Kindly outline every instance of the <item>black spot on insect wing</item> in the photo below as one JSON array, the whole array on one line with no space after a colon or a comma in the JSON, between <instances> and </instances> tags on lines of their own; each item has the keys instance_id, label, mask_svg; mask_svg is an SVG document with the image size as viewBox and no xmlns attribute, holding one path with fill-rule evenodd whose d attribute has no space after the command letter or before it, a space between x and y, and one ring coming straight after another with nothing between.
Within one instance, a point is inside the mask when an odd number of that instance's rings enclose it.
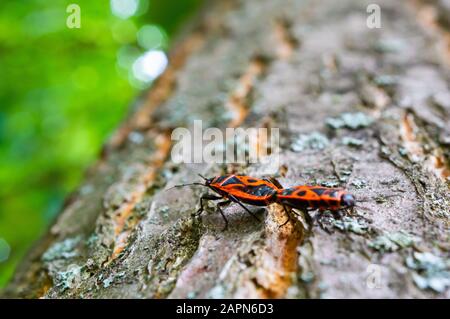
<instances>
[{"instance_id":1,"label":"black spot on insect wing","mask_svg":"<svg viewBox=\"0 0 450 319\"><path fill-rule=\"evenodd\" d=\"M305 196L307 192L305 190L301 190L299 191L298 191L293 194L294 196L298 196L300 197Z\"/></svg>"},{"instance_id":2,"label":"black spot on insect wing","mask_svg":"<svg viewBox=\"0 0 450 319\"><path fill-rule=\"evenodd\" d=\"M265 185L259 185L257 186L246 186L245 188L245 192L256 196L263 197L270 195L274 195L276 192L277 191Z\"/></svg>"},{"instance_id":3,"label":"black spot on insect wing","mask_svg":"<svg viewBox=\"0 0 450 319\"><path fill-rule=\"evenodd\" d=\"M296 189L294 188L285 188L287 189L283 189L281 192L281 195L284 196L289 196L293 194Z\"/></svg>"},{"instance_id":4,"label":"black spot on insect wing","mask_svg":"<svg viewBox=\"0 0 450 319\"><path fill-rule=\"evenodd\" d=\"M246 185L240 181L236 176L231 176L233 177L230 177L223 182L222 186L225 186L235 184Z\"/></svg>"},{"instance_id":5,"label":"black spot on insect wing","mask_svg":"<svg viewBox=\"0 0 450 319\"><path fill-rule=\"evenodd\" d=\"M324 188L312 188L311 190L318 195L320 196L327 190Z\"/></svg>"},{"instance_id":6,"label":"black spot on insect wing","mask_svg":"<svg viewBox=\"0 0 450 319\"><path fill-rule=\"evenodd\" d=\"M331 191L327 193L330 198L337 198L338 196L338 192L334 190Z\"/></svg>"}]
</instances>

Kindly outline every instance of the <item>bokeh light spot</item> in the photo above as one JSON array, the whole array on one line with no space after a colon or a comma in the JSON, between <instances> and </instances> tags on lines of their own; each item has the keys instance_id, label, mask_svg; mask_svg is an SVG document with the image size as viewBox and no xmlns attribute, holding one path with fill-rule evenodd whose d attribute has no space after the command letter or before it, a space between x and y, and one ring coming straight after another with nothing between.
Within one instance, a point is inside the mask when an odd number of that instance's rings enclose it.
<instances>
[{"instance_id":1,"label":"bokeh light spot","mask_svg":"<svg viewBox=\"0 0 450 319\"><path fill-rule=\"evenodd\" d=\"M123 19L127 19L136 14L139 8L139 0L111 0L110 3L112 13L116 16Z\"/></svg>"},{"instance_id":2,"label":"bokeh light spot","mask_svg":"<svg viewBox=\"0 0 450 319\"><path fill-rule=\"evenodd\" d=\"M165 47L166 43L166 39L167 37L164 31L159 27L155 25L145 25L137 32L137 40L139 45L147 50L160 48Z\"/></svg>"},{"instance_id":3,"label":"bokeh light spot","mask_svg":"<svg viewBox=\"0 0 450 319\"><path fill-rule=\"evenodd\" d=\"M129 45L125 45L120 48L117 53L117 64L122 68L127 70L131 69L131 65L132 66L134 61L140 56L141 52L137 47Z\"/></svg>"},{"instance_id":4,"label":"bokeh light spot","mask_svg":"<svg viewBox=\"0 0 450 319\"><path fill-rule=\"evenodd\" d=\"M151 50L146 52L137 59L133 64L132 69L134 77L140 81L147 83L152 81L160 75L165 69L168 63L168 59L166 55L163 51L159 50Z\"/></svg>"}]
</instances>

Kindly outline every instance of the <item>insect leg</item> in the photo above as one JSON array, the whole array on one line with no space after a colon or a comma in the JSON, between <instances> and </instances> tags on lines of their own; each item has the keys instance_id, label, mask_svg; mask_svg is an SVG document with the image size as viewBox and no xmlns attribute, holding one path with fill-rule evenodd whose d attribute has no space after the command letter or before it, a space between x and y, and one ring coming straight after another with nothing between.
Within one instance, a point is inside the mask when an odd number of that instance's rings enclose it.
<instances>
[{"instance_id":1,"label":"insect leg","mask_svg":"<svg viewBox=\"0 0 450 319\"><path fill-rule=\"evenodd\" d=\"M355 215L355 207L353 206L354 207L347 208L346 211L347 213L348 211L349 215Z\"/></svg>"},{"instance_id":2,"label":"insect leg","mask_svg":"<svg viewBox=\"0 0 450 319\"><path fill-rule=\"evenodd\" d=\"M217 207L225 223L225 225L222 231L225 231L228 227L228 221L221 207L224 206L228 205L231 201L229 200L225 200L227 201L219 202L217 205Z\"/></svg>"},{"instance_id":3,"label":"insect leg","mask_svg":"<svg viewBox=\"0 0 450 319\"><path fill-rule=\"evenodd\" d=\"M246 207L240 202L237 198L230 194L229 197L232 201L238 204L259 222L260 222L259 218Z\"/></svg>"},{"instance_id":4,"label":"insect leg","mask_svg":"<svg viewBox=\"0 0 450 319\"><path fill-rule=\"evenodd\" d=\"M204 211L204 201L207 200L207 201L212 200L219 200L223 198L223 197L213 195L205 194L206 195L202 195L202 196L200 199L200 207L197 211L195 215L198 216Z\"/></svg>"},{"instance_id":5,"label":"insect leg","mask_svg":"<svg viewBox=\"0 0 450 319\"><path fill-rule=\"evenodd\" d=\"M290 215L285 205L283 205L284 210L287 216L287 220L281 225L278 227L280 228L287 224L291 219Z\"/></svg>"},{"instance_id":6,"label":"insect leg","mask_svg":"<svg viewBox=\"0 0 450 319\"><path fill-rule=\"evenodd\" d=\"M331 212L333 216L333 218L338 219L342 219L344 214L343 213L341 210L332 210Z\"/></svg>"},{"instance_id":7,"label":"insect leg","mask_svg":"<svg viewBox=\"0 0 450 319\"><path fill-rule=\"evenodd\" d=\"M313 226L314 222L310 215L308 211L312 210L305 206L303 207L294 207L299 210L303 213L304 218L307 223L311 227ZM299 213L295 211L295 209L290 210L296 215L300 217L303 217Z\"/></svg>"}]
</instances>

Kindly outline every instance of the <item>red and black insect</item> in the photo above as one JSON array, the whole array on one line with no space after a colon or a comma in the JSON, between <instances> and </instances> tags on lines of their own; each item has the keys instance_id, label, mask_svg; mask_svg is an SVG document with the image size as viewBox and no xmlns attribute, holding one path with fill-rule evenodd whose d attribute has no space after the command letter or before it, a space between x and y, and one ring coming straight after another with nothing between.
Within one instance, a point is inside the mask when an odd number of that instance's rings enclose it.
<instances>
[{"instance_id":1,"label":"red and black insect","mask_svg":"<svg viewBox=\"0 0 450 319\"><path fill-rule=\"evenodd\" d=\"M355 206L356 201L353 195L340 188L331 188L319 186L313 186L301 185L288 188L280 189L277 191L276 198L276 202L295 208L302 210L310 210L314 209L336 211L347 208L351 208Z\"/></svg>"},{"instance_id":2,"label":"red and black insect","mask_svg":"<svg viewBox=\"0 0 450 319\"><path fill-rule=\"evenodd\" d=\"M259 221L258 217L243 205L247 204L255 206L266 206L275 202L277 192L279 189L279 185L276 181L272 181L268 179L259 179L248 176L230 174L232 175L224 175L211 178L206 178L200 175L204 179L204 183L193 183L174 186L179 187L191 185L199 185L207 187L219 195L219 196L208 194L203 195L200 199L200 207L197 212L197 215L201 214L204 210L204 201L214 201L224 199L216 205L225 222L225 229L227 228L228 222L223 212L222 207L227 205L233 202L239 205L247 212L257 220Z\"/></svg>"},{"instance_id":3,"label":"red and black insect","mask_svg":"<svg viewBox=\"0 0 450 319\"><path fill-rule=\"evenodd\" d=\"M315 209L335 211L346 208L352 208L355 204L355 197L343 189L337 188L330 188L318 186L308 186L304 185L287 188L283 188L279 182L275 179L259 179L248 176L231 174L219 176L212 178L206 178L200 175L204 179L204 183L198 182L173 186L178 187L193 185L198 185L208 187L220 196L208 194L203 195L200 199L200 207L197 212L197 216L204 211L204 201L210 201L223 200L216 205L225 222L225 229L227 228L228 222L223 212L222 207L227 205L232 202L236 203L257 220L259 221L256 215L243 205L246 204L257 206L267 206L273 203L279 203L283 206L288 217L287 221L280 226L285 225L290 219L286 206L304 211Z\"/></svg>"}]
</instances>

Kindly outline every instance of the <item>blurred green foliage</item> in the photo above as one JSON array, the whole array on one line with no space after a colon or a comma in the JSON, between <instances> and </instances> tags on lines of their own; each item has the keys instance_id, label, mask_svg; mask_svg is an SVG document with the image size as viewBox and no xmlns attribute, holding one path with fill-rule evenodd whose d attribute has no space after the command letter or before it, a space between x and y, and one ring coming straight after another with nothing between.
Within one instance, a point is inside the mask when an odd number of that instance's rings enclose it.
<instances>
[{"instance_id":1,"label":"blurred green foliage","mask_svg":"<svg viewBox=\"0 0 450 319\"><path fill-rule=\"evenodd\" d=\"M134 60L147 49L153 48L166 49L168 41L186 17L198 7L200 0L71 0L24 0L20 1L2 1L0 5L0 239L0 287L4 286L12 274L17 263L31 245L45 230L58 212L65 196L76 188L86 167L95 160L103 142L121 121L138 90L152 83L141 83L133 78L130 70ZM66 8L70 3L78 4L81 10L81 29L71 29L66 26L67 13ZM130 2L140 4L136 14L128 18L115 16L111 9L114 1L118 5Z\"/></svg>"}]
</instances>

